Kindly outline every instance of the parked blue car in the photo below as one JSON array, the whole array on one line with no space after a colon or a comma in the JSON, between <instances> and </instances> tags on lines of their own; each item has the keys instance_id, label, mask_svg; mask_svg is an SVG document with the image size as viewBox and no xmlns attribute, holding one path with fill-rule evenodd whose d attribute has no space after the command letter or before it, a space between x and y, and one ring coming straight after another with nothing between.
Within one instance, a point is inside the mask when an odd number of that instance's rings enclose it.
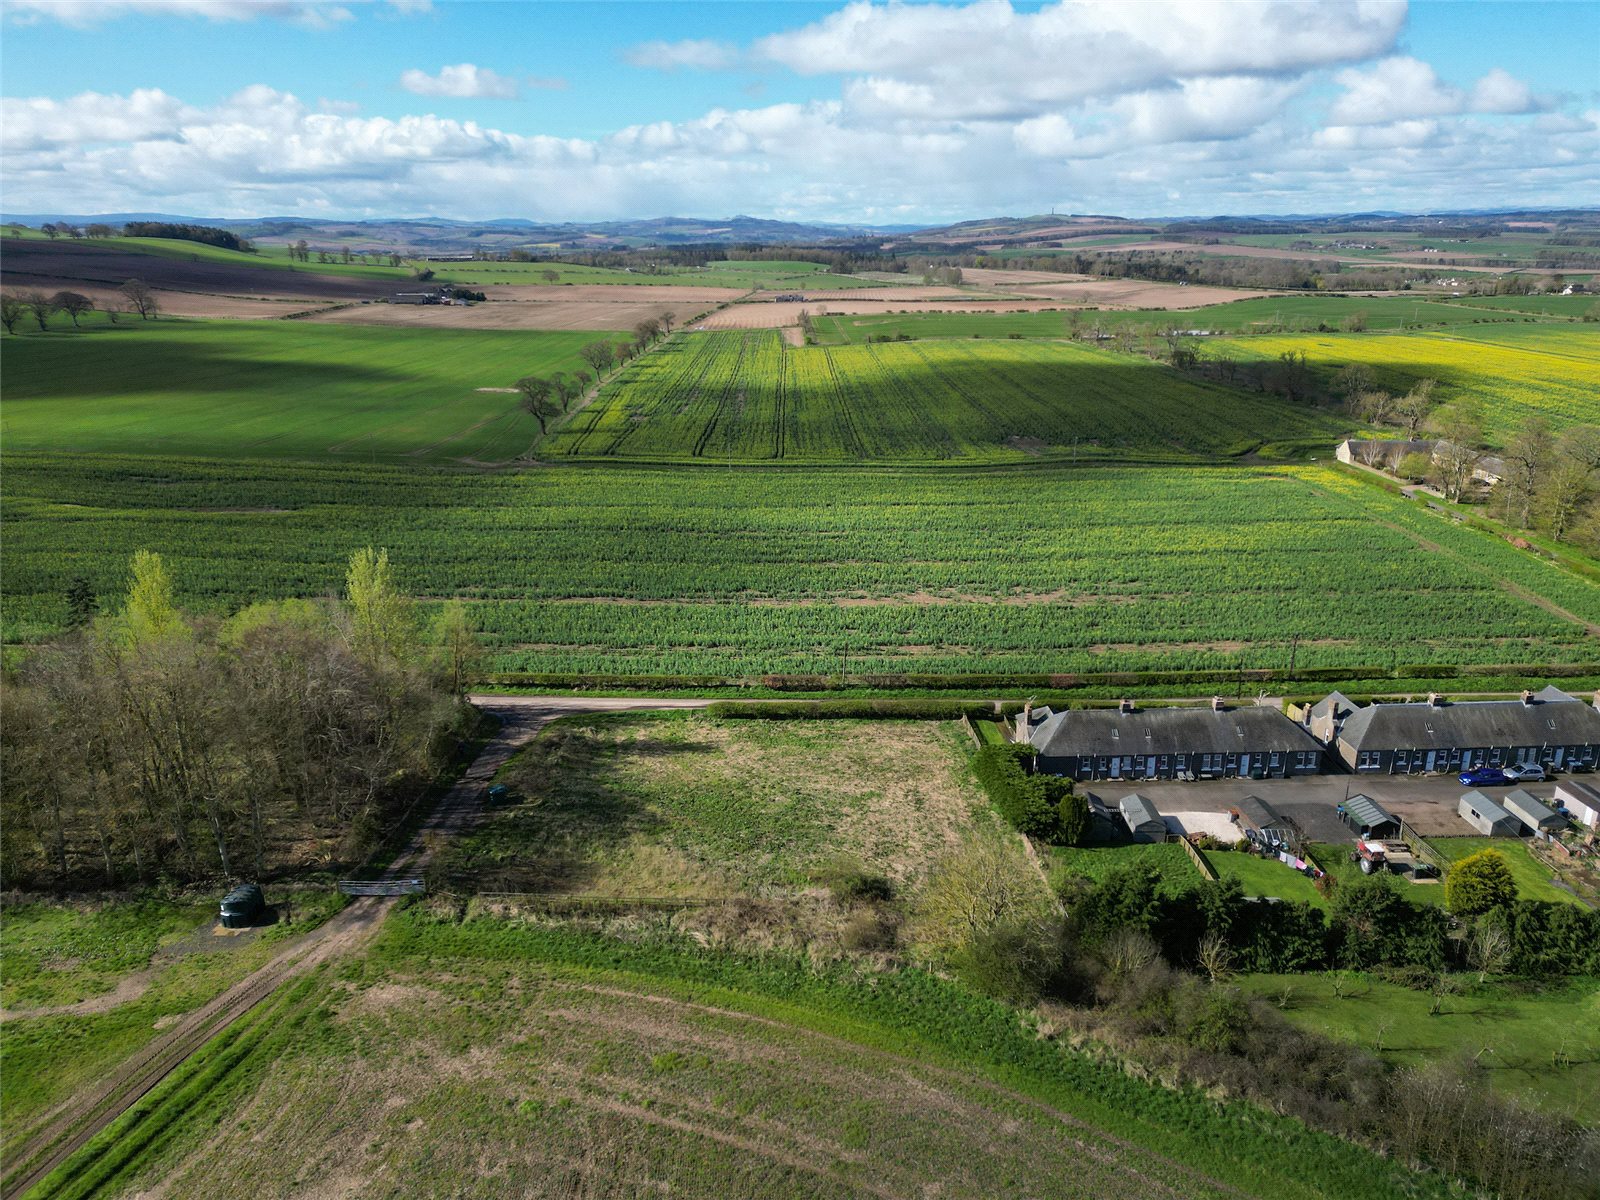
<instances>
[{"instance_id":1,"label":"parked blue car","mask_svg":"<svg viewBox=\"0 0 1600 1200\"><path fill-rule=\"evenodd\" d=\"M1496 767L1482 766L1461 773L1458 778L1461 784L1469 787L1502 786L1509 782L1503 770Z\"/></svg>"}]
</instances>

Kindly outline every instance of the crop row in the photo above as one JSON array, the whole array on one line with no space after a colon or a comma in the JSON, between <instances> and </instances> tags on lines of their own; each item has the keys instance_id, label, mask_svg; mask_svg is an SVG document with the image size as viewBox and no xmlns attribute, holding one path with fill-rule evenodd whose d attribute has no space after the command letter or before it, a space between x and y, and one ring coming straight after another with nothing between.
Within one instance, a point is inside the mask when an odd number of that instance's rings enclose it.
<instances>
[{"instance_id":1,"label":"crop row","mask_svg":"<svg viewBox=\"0 0 1600 1200\"><path fill-rule=\"evenodd\" d=\"M1277 401L1187 379L1155 363L1072 344L968 341L793 348L772 331L687 334L633 363L593 406L543 444L548 455L728 461L786 458L808 461L1014 459L1048 448L1085 456L1231 454L1265 441L1336 434L1323 418Z\"/></svg>"},{"instance_id":2,"label":"crop row","mask_svg":"<svg viewBox=\"0 0 1600 1200\"><path fill-rule=\"evenodd\" d=\"M1600 661L1600 649L1582 623L1600 624L1600 587L1344 475L1317 468L1030 469L768 471L606 466L499 475L468 475L416 469L20 454L8 456L4 590L7 640L35 640L62 626L67 586L80 575L108 602L125 586L128 557L142 547L164 554L186 605L222 612L257 599L333 593L353 546L387 545L407 588L424 599L469 598L497 663L505 669L718 672L824 669L842 653L886 669L958 671L1280 666L1298 635L1300 666L1405 662Z\"/></svg>"}]
</instances>

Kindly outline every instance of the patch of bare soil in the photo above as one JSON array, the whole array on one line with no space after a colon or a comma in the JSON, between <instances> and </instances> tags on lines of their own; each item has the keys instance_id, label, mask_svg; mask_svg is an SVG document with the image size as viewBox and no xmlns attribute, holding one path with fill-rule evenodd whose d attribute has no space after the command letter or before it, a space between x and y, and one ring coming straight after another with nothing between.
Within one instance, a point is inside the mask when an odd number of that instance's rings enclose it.
<instances>
[{"instance_id":1,"label":"patch of bare soil","mask_svg":"<svg viewBox=\"0 0 1600 1200\"><path fill-rule=\"evenodd\" d=\"M108 1012L120 1006L137 1000L147 992L159 968L154 966L122 976L112 991L71 1004L12 1009L0 1009L0 1023L16 1020L50 1016L88 1016Z\"/></svg>"}]
</instances>

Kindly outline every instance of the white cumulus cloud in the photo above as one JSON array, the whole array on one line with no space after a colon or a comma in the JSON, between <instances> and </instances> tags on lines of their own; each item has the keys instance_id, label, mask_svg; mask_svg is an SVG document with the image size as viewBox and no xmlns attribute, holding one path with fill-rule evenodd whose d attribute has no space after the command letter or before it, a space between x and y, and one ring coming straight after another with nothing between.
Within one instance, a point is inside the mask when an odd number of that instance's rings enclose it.
<instances>
[{"instance_id":1,"label":"white cumulus cloud","mask_svg":"<svg viewBox=\"0 0 1600 1200\"><path fill-rule=\"evenodd\" d=\"M1466 113L1522 114L1541 110L1549 104L1533 96L1528 86L1500 68L1492 69L1468 91L1443 82L1431 65L1410 56L1389 57L1367 68L1353 68L1339 72L1336 79L1345 89L1330 108L1329 119L1336 126L1379 124L1408 119Z\"/></svg>"},{"instance_id":2,"label":"white cumulus cloud","mask_svg":"<svg viewBox=\"0 0 1600 1200\"><path fill-rule=\"evenodd\" d=\"M400 78L400 87L416 95L430 97L515 99L519 94L520 86L517 80L469 63L444 66L437 75L430 75L419 69L408 69Z\"/></svg>"}]
</instances>

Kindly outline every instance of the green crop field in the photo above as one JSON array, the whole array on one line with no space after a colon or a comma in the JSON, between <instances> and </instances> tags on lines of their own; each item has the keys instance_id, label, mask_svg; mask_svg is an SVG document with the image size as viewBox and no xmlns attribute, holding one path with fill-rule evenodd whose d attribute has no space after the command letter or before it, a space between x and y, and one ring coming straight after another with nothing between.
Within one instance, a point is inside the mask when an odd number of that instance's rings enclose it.
<instances>
[{"instance_id":1,"label":"green crop field","mask_svg":"<svg viewBox=\"0 0 1600 1200\"><path fill-rule=\"evenodd\" d=\"M219 458L296 457L343 460L505 460L527 452L539 429L507 390L522 375L586 369L577 350L607 333L428 330L425 336L404 328L313 326L295 322L165 321L6 338L5 403L0 425L7 449L197 455Z\"/></svg>"},{"instance_id":2,"label":"green crop field","mask_svg":"<svg viewBox=\"0 0 1600 1200\"><path fill-rule=\"evenodd\" d=\"M1556 426L1600 422L1600 326L1582 324L1557 327L1542 325L1457 329L1444 333L1259 336L1222 343L1240 360L1270 359L1289 351L1303 351L1313 367L1328 376L1349 362L1371 365L1381 386L1402 392L1424 377L1437 380L1440 400L1469 400L1483 404L1489 437L1499 443L1523 417L1537 412Z\"/></svg>"},{"instance_id":3,"label":"green crop field","mask_svg":"<svg viewBox=\"0 0 1600 1200\"><path fill-rule=\"evenodd\" d=\"M1237 981L1244 990L1279 1002L1287 992L1289 999L1284 1015L1299 1026L1375 1049L1389 1062L1411 1068L1471 1058L1489 1086L1551 1112L1592 1125L1599 1123L1593 1104L1600 1095L1600 981L1584 979L1562 980L1542 985L1512 982L1474 985L1472 976L1463 976L1466 992L1445 997L1437 1014L1430 1011L1435 1000L1429 991L1406 988L1374 978L1345 975L1337 993L1332 974L1246 975Z\"/></svg>"},{"instance_id":4,"label":"green crop field","mask_svg":"<svg viewBox=\"0 0 1600 1200\"><path fill-rule=\"evenodd\" d=\"M628 367L590 408L540 445L544 456L623 457L655 461L676 459L841 461L866 460L1027 459L1047 450L1084 458L1237 454L1271 440L1336 438L1337 422L1275 400L1185 379L1160 364L1069 344L952 342L795 349L773 331L684 335Z\"/></svg>"},{"instance_id":5,"label":"green crop field","mask_svg":"<svg viewBox=\"0 0 1600 1200\"><path fill-rule=\"evenodd\" d=\"M165 555L183 603L216 612L272 596L322 596L338 588L352 547L387 545L405 588L425 597L467 596L499 669L745 674L773 671L836 671L843 653L854 671L1047 671L1284 666L1297 633L1300 666L1599 662L1600 588L1568 571L1330 468L1220 468L840 469L818 472L596 466L509 473L449 472L416 467L192 460L11 452L6 465L6 640L34 640L62 626L68 585L81 574L108 603L125 588L128 557L142 547Z\"/></svg>"},{"instance_id":6,"label":"green crop field","mask_svg":"<svg viewBox=\"0 0 1600 1200\"><path fill-rule=\"evenodd\" d=\"M850 963L815 968L796 955L716 953L634 918L624 938L515 919L457 918L413 904L391 917L367 958L286 989L187 1063L42 1186L39 1200L159 1191L175 1200L239 1193L300 1194L314 1181L359 1178L367 1189L391 1197L628 1196L659 1192L679 1197L824 1200L916 1194L933 1177L943 1196L976 1200L1000 1195L1375 1200L1435 1200L1448 1194L1445 1182L1263 1110L1145 1081L1038 1032L1012 1010L917 969L860 970Z\"/></svg>"},{"instance_id":7,"label":"green crop field","mask_svg":"<svg viewBox=\"0 0 1600 1200\"><path fill-rule=\"evenodd\" d=\"M1050 311L988 313L922 312L834 315L811 319L819 341L827 346L860 343L871 337L954 338L1067 337L1075 323L1080 332L1098 324L1109 331L1128 324L1154 335L1168 328L1190 331L1245 333L1302 332L1339 329L1348 320L1359 318L1369 330L1452 326L1521 321L1525 313L1489 311L1490 306L1469 307L1463 302L1420 295L1364 297L1325 295L1266 297L1174 311ZM1545 304L1555 300L1597 302L1591 297L1504 297L1508 300L1525 299L1545 319L1567 321L1578 319L1585 306Z\"/></svg>"}]
</instances>

